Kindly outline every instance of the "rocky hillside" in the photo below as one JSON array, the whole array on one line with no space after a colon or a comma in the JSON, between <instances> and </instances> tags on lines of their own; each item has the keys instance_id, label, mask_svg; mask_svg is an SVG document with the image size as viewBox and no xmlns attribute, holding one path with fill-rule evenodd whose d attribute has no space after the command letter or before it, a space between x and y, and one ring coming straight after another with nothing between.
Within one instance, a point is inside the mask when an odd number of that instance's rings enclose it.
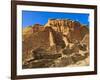
<instances>
[{"instance_id":1,"label":"rocky hillside","mask_svg":"<svg viewBox=\"0 0 100 80\"><path fill-rule=\"evenodd\" d=\"M23 37L23 68L31 68L51 67L62 67L74 64L74 66L76 62L84 60L89 57L89 31L88 26L83 25L76 21L73 21L69 19L49 19L47 23L44 25L36 24L32 26L24 28L23 31L22 35ZM89 64L89 61L87 61L85 65Z\"/></svg>"}]
</instances>

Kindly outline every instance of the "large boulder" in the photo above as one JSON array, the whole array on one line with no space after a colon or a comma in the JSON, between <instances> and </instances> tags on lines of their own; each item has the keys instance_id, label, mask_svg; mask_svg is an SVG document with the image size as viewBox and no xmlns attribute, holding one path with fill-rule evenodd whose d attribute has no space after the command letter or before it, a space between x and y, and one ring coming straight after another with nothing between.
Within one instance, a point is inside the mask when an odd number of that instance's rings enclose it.
<instances>
[{"instance_id":1,"label":"large boulder","mask_svg":"<svg viewBox=\"0 0 100 80\"><path fill-rule=\"evenodd\" d=\"M33 51L32 50L34 59L56 59L62 56L60 55L62 54L59 54L51 53L45 50L46 49L37 48L37 49Z\"/></svg>"},{"instance_id":2,"label":"large boulder","mask_svg":"<svg viewBox=\"0 0 100 80\"><path fill-rule=\"evenodd\" d=\"M51 67L63 67L67 66L71 64L73 64L73 59L72 61L71 57L62 57L58 59L54 61L54 62Z\"/></svg>"},{"instance_id":3,"label":"large boulder","mask_svg":"<svg viewBox=\"0 0 100 80\"><path fill-rule=\"evenodd\" d=\"M85 59L85 56L82 55L78 53L76 53L70 57L72 58L72 59L74 63L75 63L81 60Z\"/></svg>"}]
</instances>

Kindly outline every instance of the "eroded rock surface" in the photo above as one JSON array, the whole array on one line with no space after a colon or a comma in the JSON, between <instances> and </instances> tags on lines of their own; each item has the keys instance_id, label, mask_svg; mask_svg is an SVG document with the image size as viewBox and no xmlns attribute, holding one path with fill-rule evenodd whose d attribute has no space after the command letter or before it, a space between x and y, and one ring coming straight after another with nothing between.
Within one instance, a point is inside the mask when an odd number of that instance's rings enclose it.
<instances>
[{"instance_id":1,"label":"eroded rock surface","mask_svg":"<svg viewBox=\"0 0 100 80\"><path fill-rule=\"evenodd\" d=\"M36 68L53 67L64 67L72 65L72 66L76 65L78 66L80 65L85 66L90 63L89 62L89 29L88 26L86 26L77 21L73 21L69 19L49 19L47 23L44 25L37 24L30 26L29 26L24 29L23 30L22 49L23 55L22 59L23 64L23 68ZM84 65L81 64L84 63ZM87 60L88 60L88 61L84 61Z\"/></svg>"}]
</instances>

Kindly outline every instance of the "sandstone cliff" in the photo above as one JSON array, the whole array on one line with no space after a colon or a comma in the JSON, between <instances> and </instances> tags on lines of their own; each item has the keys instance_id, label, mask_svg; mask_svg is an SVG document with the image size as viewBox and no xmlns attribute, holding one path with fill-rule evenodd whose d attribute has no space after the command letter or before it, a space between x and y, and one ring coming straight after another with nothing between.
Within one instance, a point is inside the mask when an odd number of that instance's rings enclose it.
<instances>
[{"instance_id":1,"label":"sandstone cliff","mask_svg":"<svg viewBox=\"0 0 100 80\"><path fill-rule=\"evenodd\" d=\"M23 64L24 66L26 61L27 63L27 60L34 59L37 57L42 58L43 56L43 59L49 56L49 57L54 58L54 59L62 56L63 58L63 56L67 59L69 59L73 61L70 63L73 63L74 58L76 59L77 57L73 57L73 55L75 56L77 52L79 56L84 57L80 55L80 52L84 51L84 50L88 52L89 48L89 31L88 27L82 24L81 24L77 21L73 21L69 19L49 19L47 23L44 25L36 24L32 26L28 27L27 26L24 30L23 28L23 34L22 32L23 36L23 51L22 49L23 55ZM71 54L70 58L67 58L69 54L70 56ZM39 52L37 52L37 49L41 51ZM69 63L67 63L64 65L68 64L69 66ZM61 58L57 60L63 59ZM56 66L60 67L58 65L58 64ZM67 56L67 57L65 56L66 54ZM51 56L56 56L54 57ZM82 59L84 59L83 57ZM52 64L51 66L53 66Z\"/></svg>"}]
</instances>

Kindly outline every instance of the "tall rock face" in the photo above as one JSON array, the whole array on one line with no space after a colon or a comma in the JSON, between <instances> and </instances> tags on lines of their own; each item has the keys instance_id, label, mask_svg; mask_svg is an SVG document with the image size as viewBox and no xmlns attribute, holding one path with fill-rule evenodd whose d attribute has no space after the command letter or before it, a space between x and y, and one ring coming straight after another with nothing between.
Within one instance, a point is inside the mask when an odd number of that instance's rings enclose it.
<instances>
[{"instance_id":1,"label":"tall rock face","mask_svg":"<svg viewBox=\"0 0 100 80\"><path fill-rule=\"evenodd\" d=\"M61 32L65 33L63 32L67 33L68 32L67 21L67 20L54 19L51 19L47 21L49 22L45 25L46 27L51 26L55 31L60 32Z\"/></svg>"},{"instance_id":2,"label":"tall rock face","mask_svg":"<svg viewBox=\"0 0 100 80\"><path fill-rule=\"evenodd\" d=\"M57 32L52 29L52 27L44 27L46 28L41 30L40 28L37 32L33 32L30 36L25 39L24 38L23 45L23 52L31 51L36 49L39 48L45 49L49 51L50 52L52 52L54 53L52 54L56 53L57 49L56 47L61 47L61 49L64 45L65 47L65 44L62 38L62 34ZM50 50L50 48L54 47L52 48L55 48L51 51ZM35 28L34 26L33 28Z\"/></svg>"},{"instance_id":3,"label":"tall rock face","mask_svg":"<svg viewBox=\"0 0 100 80\"><path fill-rule=\"evenodd\" d=\"M84 26L78 22L77 21L73 21L68 19L69 20L63 19L51 19L47 21L49 22L44 26L47 27L53 27L51 28L57 32L64 34L62 35L66 35L66 36L71 43L75 42L77 39L77 41L81 41L85 35L85 34L89 33L89 31L87 27L85 26Z\"/></svg>"},{"instance_id":4,"label":"tall rock face","mask_svg":"<svg viewBox=\"0 0 100 80\"><path fill-rule=\"evenodd\" d=\"M23 35L23 42L22 46L23 52L22 50L23 54L23 62L28 59L29 59L34 56L33 55L34 50L38 49L42 50L40 49L47 51L43 53L50 54L63 54L63 50L64 50L65 55L66 53L66 51L70 53L73 53L75 51L78 52L78 48L79 49L77 44L83 43L81 44L86 44L86 47L87 45L89 50L89 30L87 26L83 25L76 21L73 21L69 19L49 19L47 23L44 25L36 24L32 26L28 27L27 27L24 29L23 30L22 37ZM66 50L63 49L68 49ZM77 47L77 51L76 50ZM71 50L73 51L70 51Z\"/></svg>"}]
</instances>

